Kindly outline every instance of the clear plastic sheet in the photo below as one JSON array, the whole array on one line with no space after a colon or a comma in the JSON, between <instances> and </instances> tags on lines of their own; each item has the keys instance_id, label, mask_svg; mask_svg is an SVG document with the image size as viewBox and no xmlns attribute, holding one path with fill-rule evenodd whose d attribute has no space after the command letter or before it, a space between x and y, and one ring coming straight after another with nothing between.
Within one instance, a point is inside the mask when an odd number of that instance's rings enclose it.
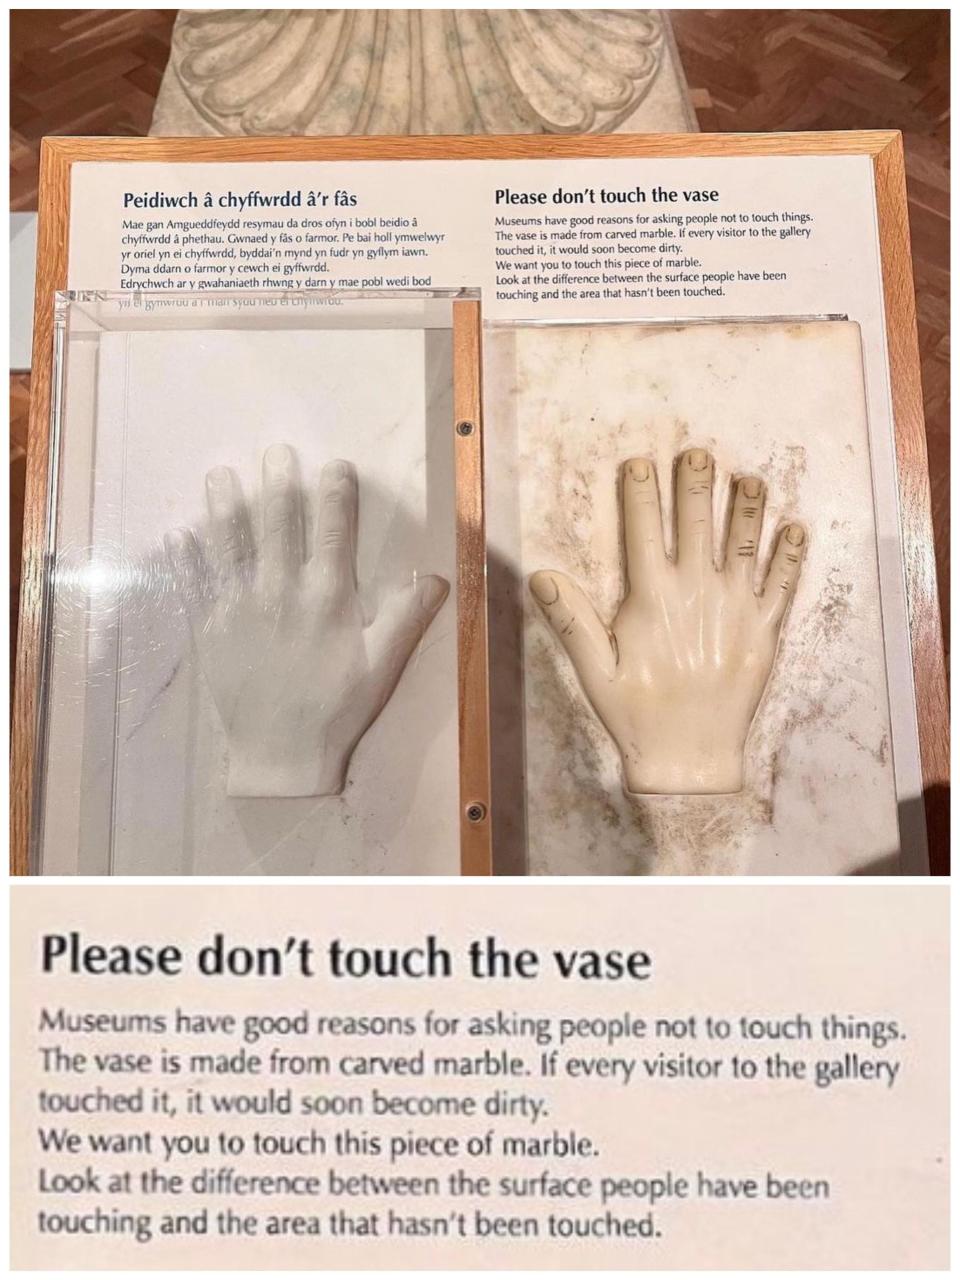
<instances>
[{"instance_id":1,"label":"clear plastic sheet","mask_svg":"<svg viewBox=\"0 0 960 1280\"><path fill-rule=\"evenodd\" d=\"M452 308L454 293L70 294L58 295L50 520L33 866L45 874L378 874L456 873L459 832L456 651Z\"/></svg>"}]
</instances>

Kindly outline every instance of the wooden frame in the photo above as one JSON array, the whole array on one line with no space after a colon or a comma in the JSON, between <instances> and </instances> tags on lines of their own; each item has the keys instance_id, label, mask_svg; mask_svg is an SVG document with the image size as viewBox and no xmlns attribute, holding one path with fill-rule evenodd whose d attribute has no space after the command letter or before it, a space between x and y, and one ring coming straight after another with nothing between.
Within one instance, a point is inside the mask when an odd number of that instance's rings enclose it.
<instances>
[{"instance_id":1,"label":"wooden frame","mask_svg":"<svg viewBox=\"0 0 960 1280\"><path fill-rule=\"evenodd\" d=\"M487 621L486 544L484 510L481 335L481 303L460 300L453 304L454 379L456 462L458 646L458 682L461 824L461 873L465 875L492 875L491 786L489 727L489 679Z\"/></svg>"},{"instance_id":2,"label":"wooden frame","mask_svg":"<svg viewBox=\"0 0 960 1280\"><path fill-rule=\"evenodd\" d=\"M901 509L901 526L931 871L940 874L948 868L949 725L944 655L937 592L902 145L899 132L881 130L830 133L470 137L148 139L46 138L41 149L37 291L26 486L20 630L13 723L12 802L12 873L27 874L40 658L40 618L44 563L52 346L52 293L66 287L71 169L75 162L170 162L443 160L858 155L871 157L874 172ZM491 871L489 820L467 826L466 808L480 797L484 778L484 748L463 759L463 871L481 875ZM477 657L485 643L485 617L475 630L460 634L459 678L462 692L480 706ZM480 431L457 442L468 473L482 477L482 443ZM464 509L457 533L466 548L483 536L482 510ZM480 359L470 324L461 326L457 360ZM479 607L481 584L461 580L460 586ZM467 414L481 426L475 405L457 403Z\"/></svg>"}]
</instances>

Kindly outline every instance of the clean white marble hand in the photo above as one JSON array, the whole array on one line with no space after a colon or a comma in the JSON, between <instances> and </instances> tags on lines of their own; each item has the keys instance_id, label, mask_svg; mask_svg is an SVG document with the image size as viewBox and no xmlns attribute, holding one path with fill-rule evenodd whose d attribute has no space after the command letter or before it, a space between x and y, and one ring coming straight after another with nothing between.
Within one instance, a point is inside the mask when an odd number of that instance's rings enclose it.
<instances>
[{"instance_id":1,"label":"clean white marble hand","mask_svg":"<svg viewBox=\"0 0 960 1280\"><path fill-rule=\"evenodd\" d=\"M229 755L228 795L283 797L340 794L349 762L357 743L387 703L409 659L449 592L446 580L430 575L391 594L368 625L364 620L356 579L358 487L355 469L344 460L328 463L321 475L311 552L305 546L303 501L296 454L286 445L274 445L263 455L261 504L262 535L256 541L238 479L228 467L217 467L205 477L209 524L204 548L193 530L179 529L166 536L167 556L176 576L200 660L227 734Z\"/></svg>"},{"instance_id":2,"label":"clean white marble hand","mask_svg":"<svg viewBox=\"0 0 960 1280\"><path fill-rule=\"evenodd\" d=\"M706 450L692 449L680 456L675 468L676 558L667 558L655 465L643 457L627 461L622 472L623 536L626 560L626 593L609 630L581 588L559 571L540 571L531 576L530 589L571 660L589 700L621 752L627 792L643 794L727 793L742 790L744 743L773 665L781 625L798 581L806 538L802 526L793 522L780 530L772 560L762 586L755 582L765 491L761 479L747 475L736 482L723 564L714 562L712 501L715 463Z\"/></svg>"}]
</instances>

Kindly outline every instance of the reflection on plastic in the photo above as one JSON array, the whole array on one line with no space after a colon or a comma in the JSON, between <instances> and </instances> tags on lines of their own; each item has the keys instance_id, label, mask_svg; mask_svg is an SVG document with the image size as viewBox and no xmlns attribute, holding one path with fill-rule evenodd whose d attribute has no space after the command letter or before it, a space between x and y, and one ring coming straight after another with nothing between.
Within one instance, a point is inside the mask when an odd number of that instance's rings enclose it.
<instances>
[{"instance_id":1,"label":"reflection on plastic","mask_svg":"<svg viewBox=\"0 0 960 1280\"><path fill-rule=\"evenodd\" d=\"M755 579L765 493L762 479L742 476L735 487L723 564L716 568L713 543L714 461L704 449L687 450L675 466L677 538L675 559L667 558L655 465L644 457L627 461L622 474L623 531L628 589L610 630L602 623L584 591L561 572L541 570L530 577L531 590L574 665L584 691L621 752L627 791L642 794L736 793L743 787L743 754L747 735L772 669L781 625L798 581L806 538L802 526L790 523L780 531L769 570L759 591Z\"/></svg>"},{"instance_id":2,"label":"reflection on plastic","mask_svg":"<svg viewBox=\"0 0 960 1280\"><path fill-rule=\"evenodd\" d=\"M363 618L356 573L358 482L355 468L346 461L330 461L321 474L317 521L308 542L299 469L295 451L286 445L272 445L263 456L260 509L261 537L255 540L249 511L235 473L227 467L217 467L205 477L209 525L203 536L185 528L168 533L165 543L199 657L227 735L229 755L228 793L232 796L286 797L340 794L354 747L390 699L406 665L447 596L448 582L429 575L391 593L371 621Z\"/></svg>"}]
</instances>

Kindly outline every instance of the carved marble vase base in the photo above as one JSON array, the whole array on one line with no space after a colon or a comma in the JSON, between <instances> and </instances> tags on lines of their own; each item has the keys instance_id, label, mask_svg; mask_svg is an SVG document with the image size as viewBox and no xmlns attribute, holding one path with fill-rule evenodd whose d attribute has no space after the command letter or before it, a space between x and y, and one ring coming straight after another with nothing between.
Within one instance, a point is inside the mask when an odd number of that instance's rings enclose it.
<instances>
[{"instance_id":1,"label":"carved marble vase base","mask_svg":"<svg viewBox=\"0 0 960 1280\"><path fill-rule=\"evenodd\" d=\"M666 14L655 10L180 10L150 130L152 136L210 136L627 132L684 132L698 129Z\"/></svg>"}]
</instances>

